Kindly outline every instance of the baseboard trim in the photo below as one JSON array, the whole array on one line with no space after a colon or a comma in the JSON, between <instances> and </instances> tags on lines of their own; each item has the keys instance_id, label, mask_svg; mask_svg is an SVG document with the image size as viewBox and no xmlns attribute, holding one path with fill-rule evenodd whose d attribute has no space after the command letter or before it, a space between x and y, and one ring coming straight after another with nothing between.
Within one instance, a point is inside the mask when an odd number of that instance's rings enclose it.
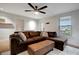
<instances>
[{"instance_id":1,"label":"baseboard trim","mask_svg":"<svg viewBox=\"0 0 79 59\"><path fill-rule=\"evenodd\" d=\"M78 46L71 44L66 44L69 46L74 47L79 49L79 46Z\"/></svg>"}]
</instances>

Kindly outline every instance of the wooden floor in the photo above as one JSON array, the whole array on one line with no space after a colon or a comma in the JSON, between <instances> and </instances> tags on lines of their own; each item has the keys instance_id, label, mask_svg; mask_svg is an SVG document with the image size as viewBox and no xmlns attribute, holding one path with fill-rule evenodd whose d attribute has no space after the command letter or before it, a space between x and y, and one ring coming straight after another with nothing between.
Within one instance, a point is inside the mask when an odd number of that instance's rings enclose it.
<instances>
[{"instance_id":1,"label":"wooden floor","mask_svg":"<svg viewBox=\"0 0 79 59\"><path fill-rule=\"evenodd\" d=\"M53 51L51 51L46 55L79 55L79 49L77 48L76 48L70 46L66 46L64 50L65 51L61 51L55 48L54 47ZM28 52L29 51L25 51L19 54L17 55L29 55Z\"/></svg>"},{"instance_id":2,"label":"wooden floor","mask_svg":"<svg viewBox=\"0 0 79 59\"><path fill-rule=\"evenodd\" d=\"M0 40L0 52L4 52L10 50L10 44L9 40Z\"/></svg>"}]
</instances>

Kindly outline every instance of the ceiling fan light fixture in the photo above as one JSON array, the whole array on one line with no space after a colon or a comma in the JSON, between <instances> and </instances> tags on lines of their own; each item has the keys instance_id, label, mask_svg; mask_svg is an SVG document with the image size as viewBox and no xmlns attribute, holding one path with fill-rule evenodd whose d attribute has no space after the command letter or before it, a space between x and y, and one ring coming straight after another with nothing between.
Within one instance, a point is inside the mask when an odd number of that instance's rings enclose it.
<instances>
[{"instance_id":1,"label":"ceiling fan light fixture","mask_svg":"<svg viewBox=\"0 0 79 59\"><path fill-rule=\"evenodd\" d=\"M40 13L37 11L35 11L34 14L38 15Z\"/></svg>"},{"instance_id":2,"label":"ceiling fan light fixture","mask_svg":"<svg viewBox=\"0 0 79 59\"><path fill-rule=\"evenodd\" d=\"M45 14L47 13L43 11L42 10L48 7L46 6L45 6L38 8L38 6L34 6L30 3L27 4L34 10L25 10L25 12L29 12L34 11L34 14L37 15L40 13Z\"/></svg>"}]
</instances>

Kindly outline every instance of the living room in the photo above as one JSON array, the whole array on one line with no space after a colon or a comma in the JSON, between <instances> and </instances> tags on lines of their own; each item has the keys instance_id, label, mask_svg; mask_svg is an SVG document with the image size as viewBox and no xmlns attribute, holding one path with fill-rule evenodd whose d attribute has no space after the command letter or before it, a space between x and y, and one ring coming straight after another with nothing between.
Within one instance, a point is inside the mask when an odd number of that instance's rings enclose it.
<instances>
[{"instance_id":1,"label":"living room","mask_svg":"<svg viewBox=\"0 0 79 59\"><path fill-rule=\"evenodd\" d=\"M65 50L61 51L60 50L55 48L55 50L54 48L52 52L51 50L48 54L47 52L47 55L72 55L76 54L74 55L79 55L79 40L78 36L79 34L78 32L79 28L78 23L79 25L79 3L29 3L31 4L25 3L0 3L0 24L1 22L0 27L0 44L1 42L0 47L0 54L5 55L5 54L8 55L8 54L11 55L10 52L11 54L11 40L10 35L11 35L15 32L24 31L29 32L27 31L32 31L36 32L39 31L43 33L43 36L49 36L45 33L48 32L56 32L57 36L57 37L61 37L65 39L67 39L67 44L66 42L67 47L63 49ZM36 6L36 9L43 9L41 13L39 12L36 13L36 12L31 5ZM22 55L28 55L27 50L26 50L24 51L23 51L17 54ZM31 10L31 12L27 12L26 10ZM46 9L40 8L44 6L44 7ZM72 48L72 52L71 50Z\"/></svg>"}]
</instances>

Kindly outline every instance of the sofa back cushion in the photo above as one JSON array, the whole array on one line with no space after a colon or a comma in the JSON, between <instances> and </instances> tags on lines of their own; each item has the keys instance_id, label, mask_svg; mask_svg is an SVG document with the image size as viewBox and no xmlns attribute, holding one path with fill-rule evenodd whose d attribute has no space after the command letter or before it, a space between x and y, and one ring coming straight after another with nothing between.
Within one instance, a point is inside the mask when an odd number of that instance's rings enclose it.
<instances>
[{"instance_id":1,"label":"sofa back cushion","mask_svg":"<svg viewBox=\"0 0 79 59\"><path fill-rule=\"evenodd\" d=\"M30 38L29 33L30 32L23 32L28 40L29 36Z\"/></svg>"},{"instance_id":2,"label":"sofa back cushion","mask_svg":"<svg viewBox=\"0 0 79 59\"><path fill-rule=\"evenodd\" d=\"M51 37L57 37L57 33L55 32L48 32L48 36Z\"/></svg>"},{"instance_id":3,"label":"sofa back cushion","mask_svg":"<svg viewBox=\"0 0 79 59\"><path fill-rule=\"evenodd\" d=\"M35 37L40 36L40 32L29 32L30 36L30 38L31 38Z\"/></svg>"},{"instance_id":4,"label":"sofa back cushion","mask_svg":"<svg viewBox=\"0 0 79 59\"><path fill-rule=\"evenodd\" d=\"M33 37L37 37L40 36L41 33L40 31L19 31L14 33L19 33L20 32L23 32L19 34L22 34L23 36L25 35L28 40L28 38L33 38ZM25 34L23 35L23 34Z\"/></svg>"}]
</instances>

